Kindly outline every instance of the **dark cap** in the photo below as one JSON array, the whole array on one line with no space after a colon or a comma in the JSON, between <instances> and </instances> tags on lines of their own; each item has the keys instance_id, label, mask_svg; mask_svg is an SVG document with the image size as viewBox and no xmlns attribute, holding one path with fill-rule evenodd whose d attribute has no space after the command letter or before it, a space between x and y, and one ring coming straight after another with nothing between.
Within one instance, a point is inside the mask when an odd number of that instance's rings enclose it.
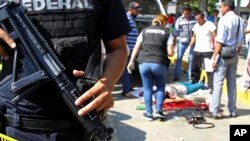
<instances>
[{"instance_id":1,"label":"dark cap","mask_svg":"<svg viewBox=\"0 0 250 141\"><path fill-rule=\"evenodd\" d=\"M135 9L139 11L140 11L144 10L141 8L139 3L135 2L131 2L131 4L130 2L128 8Z\"/></svg>"}]
</instances>

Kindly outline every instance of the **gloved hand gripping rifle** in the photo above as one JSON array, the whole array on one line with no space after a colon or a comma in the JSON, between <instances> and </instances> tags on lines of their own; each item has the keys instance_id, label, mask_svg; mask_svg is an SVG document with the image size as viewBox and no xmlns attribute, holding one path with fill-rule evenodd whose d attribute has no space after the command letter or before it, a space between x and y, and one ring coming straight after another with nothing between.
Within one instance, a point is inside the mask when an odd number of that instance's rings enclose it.
<instances>
[{"instance_id":1,"label":"gloved hand gripping rifle","mask_svg":"<svg viewBox=\"0 0 250 141\"><path fill-rule=\"evenodd\" d=\"M98 113L92 111L82 117L77 114L79 109L85 106L88 103L86 102L79 107L74 104L75 100L82 94L76 86L68 77L65 72L65 68L48 44L43 38L25 14L26 9L22 6L15 2L10 1L0 6L0 27L6 31L15 41L17 45L16 49L14 50L13 61L13 69L12 76L2 81L0 91L7 93L10 93L12 100L16 102L25 97L31 90L30 85L34 89L40 84L46 82L46 80L51 80L55 82L60 90L60 94L64 100L66 104L77 118L86 131L90 134L92 140L97 141L106 141L111 140L112 128L108 128L102 123ZM28 57L29 62L34 66L32 69L35 69L34 73L29 74L28 76L20 77L17 71L18 63L18 59L24 59ZM96 83L90 79L86 79L85 84L92 86Z\"/></svg>"}]
</instances>

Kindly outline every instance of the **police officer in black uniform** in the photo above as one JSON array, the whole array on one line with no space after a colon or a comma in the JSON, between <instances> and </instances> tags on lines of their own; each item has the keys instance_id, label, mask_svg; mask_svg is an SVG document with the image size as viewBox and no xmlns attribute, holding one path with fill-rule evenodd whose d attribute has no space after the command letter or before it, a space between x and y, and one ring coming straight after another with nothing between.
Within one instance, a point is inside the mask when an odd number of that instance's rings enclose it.
<instances>
[{"instance_id":1,"label":"police officer in black uniform","mask_svg":"<svg viewBox=\"0 0 250 141\"><path fill-rule=\"evenodd\" d=\"M89 61L90 56L101 47L101 40L103 40L106 50L106 58L104 64L103 72L95 85L76 100L75 104L78 106L88 99L94 96L97 97L78 112L79 116L83 116L91 110L108 112L106 111L113 106L113 99L111 93L124 68L127 56L125 34L131 30L128 23L124 8L120 0L69 0L65 1L61 0L21 0L20 3L24 5L28 11L28 16L44 37L55 50L66 67L69 77L76 82L75 76L81 76L85 72L80 70L85 70L87 65L91 64ZM17 103L13 103L4 93L0 93L0 102L3 126L1 132L20 141L36 140L37 141L75 141L90 140L84 135L84 131L78 121L62 100L53 82L49 82L44 84L21 101ZM16 44L0 27L0 38L7 43L10 47L15 48ZM35 121L38 125L31 130L29 126L33 126L19 124L25 119ZM13 119L6 123L3 116L11 117ZM42 122L49 127L38 127ZM4 58L12 58L5 55ZM4 1L0 0L3 4Z\"/></svg>"}]
</instances>

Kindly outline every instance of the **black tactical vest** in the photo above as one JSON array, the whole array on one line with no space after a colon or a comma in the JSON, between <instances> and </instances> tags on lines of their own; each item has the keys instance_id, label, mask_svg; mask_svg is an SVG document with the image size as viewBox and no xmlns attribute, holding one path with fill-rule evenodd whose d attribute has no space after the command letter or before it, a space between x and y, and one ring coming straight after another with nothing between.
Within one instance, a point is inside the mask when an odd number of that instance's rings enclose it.
<instances>
[{"instance_id":1,"label":"black tactical vest","mask_svg":"<svg viewBox=\"0 0 250 141\"><path fill-rule=\"evenodd\" d=\"M167 41L169 36L169 32L164 28L161 26L149 26L151 27L144 28L142 31L142 35L143 39L142 42L142 46L138 59L139 63L156 63L166 65L168 65L167 46Z\"/></svg>"},{"instance_id":2,"label":"black tactical vest","mask_svg":"<svg viewBox=\"0 0 250 141\"><path fill-rule=\"evenodd\" d=\"M99 34L96 31L96 23L99 11L102 7L102 3L97 0L20 0L20 3L26 7L28 16L44 38L48 41L49 45L54 48L60 59L66 68L66 72L71 79L71 80L76 81L76 77L73 76L72 71L73 69L84 70L87 77L98 77L100 74L100 65L98 65L101 61L101 47ZM63 118L70 116L71 112L67 108L60 96L53 81L49 81L44 84L34 91L23 100L18 103L14 103L9 100L5 104L9 107L18 107L18 108L22 114L28 114L48 116L48 113L53 113L51 116L59 115ZM31 63L26 63L27 59L22 60L24 67L21 68L23 73L28 73L32 71L28 65ZM0 77L3 77L12 73L11 68L6 70L9 71ZM1 100L5 96L1 96ZM11 61L6 63L12 63ZM7 64L3 66L9 65Z\"/></svg>"}]
</instances>

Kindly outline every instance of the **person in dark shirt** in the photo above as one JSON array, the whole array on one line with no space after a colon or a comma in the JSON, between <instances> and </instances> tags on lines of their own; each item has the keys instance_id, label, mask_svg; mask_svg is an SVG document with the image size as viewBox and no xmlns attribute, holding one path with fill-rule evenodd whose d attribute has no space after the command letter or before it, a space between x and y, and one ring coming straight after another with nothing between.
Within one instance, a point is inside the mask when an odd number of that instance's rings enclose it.
<instances>
[{"instance_id":1,"label":"person in dark shirt","mask_svg":"<svg viewBox=\"0 0 250 141\"><path fill-rule=\"evenodd\" d=\"M174 54L173 45L173 38L169 32L166 28L167 20L167 16L162 14L158 14L152 22L151 26L143 29L138 38L134 49L131 56L131 59L127 67L129 73L131 73L134 68L134 63L138 54L139 70L141 75L143 86L144 97L146 108L146 113L143 114L144 118L149 121L153 120L152 98L153 96L153 84L154 82L157 88L156 99L156 109L155 118L164 118L162 108L163 100L164 102L165 93L166 75L168 63L168 56L172 56Z\"/></svg>"},{"instance_id":2,"label":"person in dark shirt","mask_svg":"<svg viewBox=\"0 0 250 141\"><path fill-rule=\"evenodd\" d=\"M85 75L86 68L89 63L89 59L92 54L101 47L101 40L103 41L107 53L103 67L103 73L99 73L98 80L95 85L81 95L75 102L76 107L80 105L90 98L95 97L92 101L78 111L78 116L83 116L93 110L97 112L104 111L105 114L108 109L112 107L114 103L111 93L116 83L124 70L127 56L126 40L125 36L131 29L128 22L124 8L120 0L97 0L93 1L85 0L82 1L70 0L65 3L59 0L51 1L47 1L43 0L39 1L21 0L20 3L28 9L27 15L49 44L53 46L60 59L66 67L68 76L76 83L75 76L80 76ZM0 93L1 116L6 117L10 117L13 119L8 122L0 118L3 125L1 132L18 140L57 141L66 141L70 140L79 141L86 141L90 139L76 118L66 105L57 90L54 82L49 82L44 84L19 102L15 103L8 99L4 93ZM15 43L1 27L0 29L0 38L4 41L12 48L18 48L18 44ZM47 125L46 130L42 127L33 127L30 130L31 125L23 125L23 122L28 120ZM11 58L5 53L3 53L5 59ZM59 48L63 48L61 52L56 51ZM23 67L27 72L31 69ZM14 123L15 119L17 116L19 120ZM61 121L68 124L60 124ZM59 126L63 128L54 129Z\"/></svg>"},{"instance_id":3,"label":"person in dark shirt","mask_svg":"<svg viewBox=\"0 0 250 141\"><path fill-rule=\"evenodd\" d=\"M127 63L129 62L131 53L133 49L136 42L136 40L139 34L135 20L135 19L138 15L142 9L140 6L140 4L136 2L130 2L128 6L127 16L131 29L131 31L130 32L126 34L127 45L128 49L128 56ZM133 89L131 85L131 77L128 72L126 68L125 68L121 78L122 78L122 84L123 88L122 93L123 96L130 97L132 96L130 92Z\"/></svg>"}]
</instances>

